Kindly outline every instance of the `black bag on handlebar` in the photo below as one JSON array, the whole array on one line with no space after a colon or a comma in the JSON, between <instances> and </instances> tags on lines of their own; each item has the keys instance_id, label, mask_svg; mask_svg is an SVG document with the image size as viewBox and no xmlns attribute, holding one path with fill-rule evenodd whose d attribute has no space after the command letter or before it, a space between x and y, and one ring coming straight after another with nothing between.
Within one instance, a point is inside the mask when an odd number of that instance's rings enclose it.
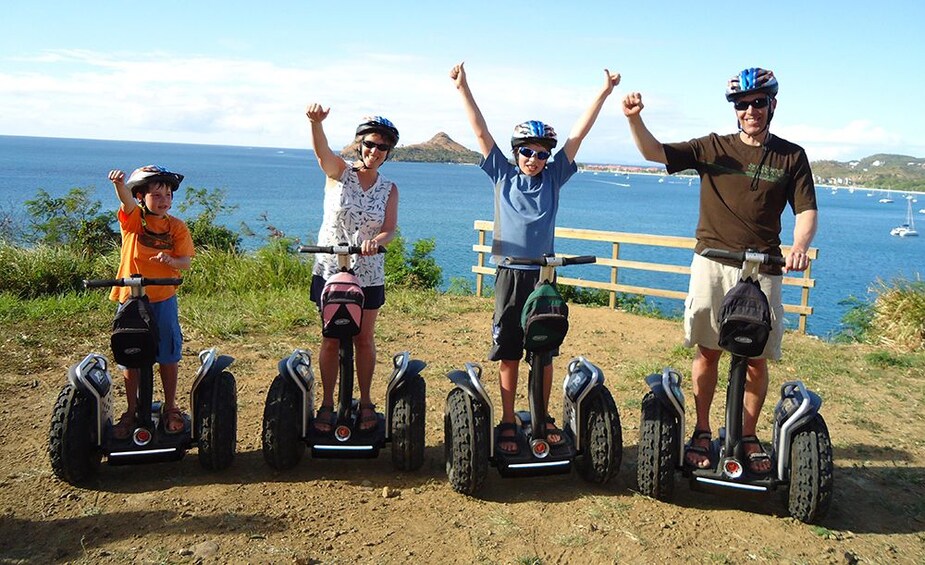
<instances>
[{"instance_id":1,"label":"black bag on handlebar","mask_svg":"<svg viewBox=\"0 0 925 565\"><path fill-rule=\"evenodd\" d=\"M116 363L127 368L139 368L151 365L155 362L158 348L158 331L154 315L147 296L128 298L120 307L115 316L111 338L111 347Z\"/></svg>"},{"instance_id":2,"label":"black bag on handlebar","mask_svg":"<svg viewBox=\"0 0 925 565\"><path fill-rule=\"evenodd\" d=\"M544 281L534 289L526 300L522 314L522 326L524 330L524 350L531 352L545 352L559 347L563 342L568 330L568 307L566 302L554 285Z\"/></svg>"},{"instance_id":3,"label":"black bag on handlebar","mask_svg":"<svg viewBox=\"0 0 925 565\"><path fill-rule=\"evenodd\" d=\"M769 301L757 282L749 278L739 281L724 297L720 314L719 346L732 354L748 357L757 357L761 355L769 338L771 327L771 321Z\"/></svg>"}]
</instances>

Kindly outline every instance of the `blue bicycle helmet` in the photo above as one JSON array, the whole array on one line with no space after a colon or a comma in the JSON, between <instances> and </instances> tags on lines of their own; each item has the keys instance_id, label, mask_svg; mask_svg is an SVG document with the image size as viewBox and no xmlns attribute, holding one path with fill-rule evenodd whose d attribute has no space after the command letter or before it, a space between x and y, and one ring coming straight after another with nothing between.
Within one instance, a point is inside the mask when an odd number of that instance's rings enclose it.
<instances>
[{"instance_id":1,"label":"blue bicycle helmet","mask_svg":"<svg viewBox=\"0 0 925 565\"><path fill-rule=\"evenodd\" d=\"M727 83L726 96L727 101L731 102L743 95L754 93L766 93L772 98L777 95L779 87L778 82L772 71L760 68L747 68L731 78Z\"/></svg>"},{"instance_id":2,"label":"blue bicycle helmet","mask_svg":"<svg viewBox=\"0 0 925 565\"><path fill-rule=\"evenodd\" d=\"M357 128L356 133L357 139L369 133L377 133L387 138L391 146L395 147L399 140L399 133L397 129L391 121L381 116L368 116L363 118L361 123Z\"/></svg>"},{"instance_id":3,"label":"blue bicycle helmet","mask_svg":"<svg viewBox=\"0 0 925 565\"><path fill-rule=\"evenodd\" d=\"M511 143L512 149L531 143L536 143L550 150L557 145L557 136L555 130L549 125L537 120L532 120L521 123L515 126L511 139Z\"/></svg>"},{"instance_id":4,"label":"blue bicycle helmet","mask_svg":"<svg viewBox=\"0 0 925 565\"><path fill-rule=\"evenodd\" d=\"M126 186L135 198L149 183L162 182L169 186L172 192L176 192L185 175L169 171L163 167L155 165L148 165L134 170L126 183Z\"/></svg>"}]
</instances>

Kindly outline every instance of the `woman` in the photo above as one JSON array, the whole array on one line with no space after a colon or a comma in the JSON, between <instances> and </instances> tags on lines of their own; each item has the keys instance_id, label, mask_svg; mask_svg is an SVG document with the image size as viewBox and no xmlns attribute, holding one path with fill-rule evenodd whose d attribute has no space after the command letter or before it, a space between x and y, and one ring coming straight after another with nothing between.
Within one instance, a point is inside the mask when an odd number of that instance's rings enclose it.
<instances>
[{"instance_id":1,"label":"woman","mask_svg":"<svg viewBox=\"0 0 925 565\"><path fill-rule=\"evenodd\" d=\"M356 372L360 393L359 431L366 432L374 430L379 422L370 396L370 390L376 359L374 332L378 310L384 303L384 256L377 253L379 246L385 246L393 239L397 224L398 190L396 185L379 174L378 170L399 140L399 132L390 121L380 116L364 118L357 128L355 140L357 159L352 165L330 150L322 124L330 110L312 102L305 111L311 124L313 150L326 177L323 218L317 245L333 245L345 243L362 247L362 255L354 258L353 269L365 293L364 309L360 334L354 337ZM323 393L323 399L313 424L318 433L330 433L335 426L334 393L339 361L337 338L323 338L319 359ZM320 306L321 293L326 280L338 270L336 255L318 254L314 265L311 298Z\"/></svg>"}]
</instances>

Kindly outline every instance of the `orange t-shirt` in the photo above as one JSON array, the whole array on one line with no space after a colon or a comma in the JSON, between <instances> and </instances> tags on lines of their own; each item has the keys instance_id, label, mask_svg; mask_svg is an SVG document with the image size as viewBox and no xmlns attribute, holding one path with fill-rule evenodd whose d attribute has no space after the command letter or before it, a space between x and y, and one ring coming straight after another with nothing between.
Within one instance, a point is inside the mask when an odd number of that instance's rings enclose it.
<instances>
[{"instance_id":1,"label":"orange t-shirt","mask_svg":"<svg viewBox=\"0 0 925 565\"><path fill-rule=\"evenodd\" d=\"M151 259L163 250L174 257L192 257L195 253L191 236L185 222L169 215L160 218L152 214L143 214L141 207L137 207L127 215L120 206L117 216L119 221L122 238L120 261L117 278L129 277L135 273L150 278L169 278L181 276L180 270ZM173 296L177 290L177 286L150 286L144 288L151 302L160 302ZM130 289L126 287L113 287L110 298L121 303L129 297Z\"/></svg>"}]
</instances>

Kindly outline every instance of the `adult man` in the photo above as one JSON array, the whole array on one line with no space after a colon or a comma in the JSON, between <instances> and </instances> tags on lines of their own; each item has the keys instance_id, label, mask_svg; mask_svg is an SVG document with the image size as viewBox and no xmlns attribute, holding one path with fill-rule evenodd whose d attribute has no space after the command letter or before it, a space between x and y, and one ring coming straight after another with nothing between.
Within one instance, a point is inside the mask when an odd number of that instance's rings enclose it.
<instances>
[{"instance_id":1,"label":"adult man","mask_svg":"<svg viewBox=\"0 0 925 565\"><path fill-rule=\"evenodd\" d=\"M692 379L697 421L685 454L685 464L704 469L710 466L708 447L711 438L710 409L716 388L721 351L718 344L718 318L723 295L739 278L739 265L724 263L698 255L705 247L737 251L751 249L780 256L781 215L788 202L796 215L792 246L783 271L803 271L809 266L806 252L816 232L817 214L814 185L807 157L802 148L771 134L769 128L777 103L778 83L772 71L752 67L731 78L727 84L726 99L734 105L739 132L723 136L715 134L681 143L661 144L646 127L641 117L642 95L634 92L624 98L623 107L634 141L645 159L665 164L669 173L694 168L700 175L700 210L688 297L685 303L685 346L697 346L692 368ZM743 441L750 473L761 475L770 471L771 462L755 435L757 420L767 394L768 380L767 359L780 360L783 325L783 309L781 297L781 268L764 266L758 280L772 307L772 333L760 358L750 359L744 400Z\"/></svg>"}]
</instances>

